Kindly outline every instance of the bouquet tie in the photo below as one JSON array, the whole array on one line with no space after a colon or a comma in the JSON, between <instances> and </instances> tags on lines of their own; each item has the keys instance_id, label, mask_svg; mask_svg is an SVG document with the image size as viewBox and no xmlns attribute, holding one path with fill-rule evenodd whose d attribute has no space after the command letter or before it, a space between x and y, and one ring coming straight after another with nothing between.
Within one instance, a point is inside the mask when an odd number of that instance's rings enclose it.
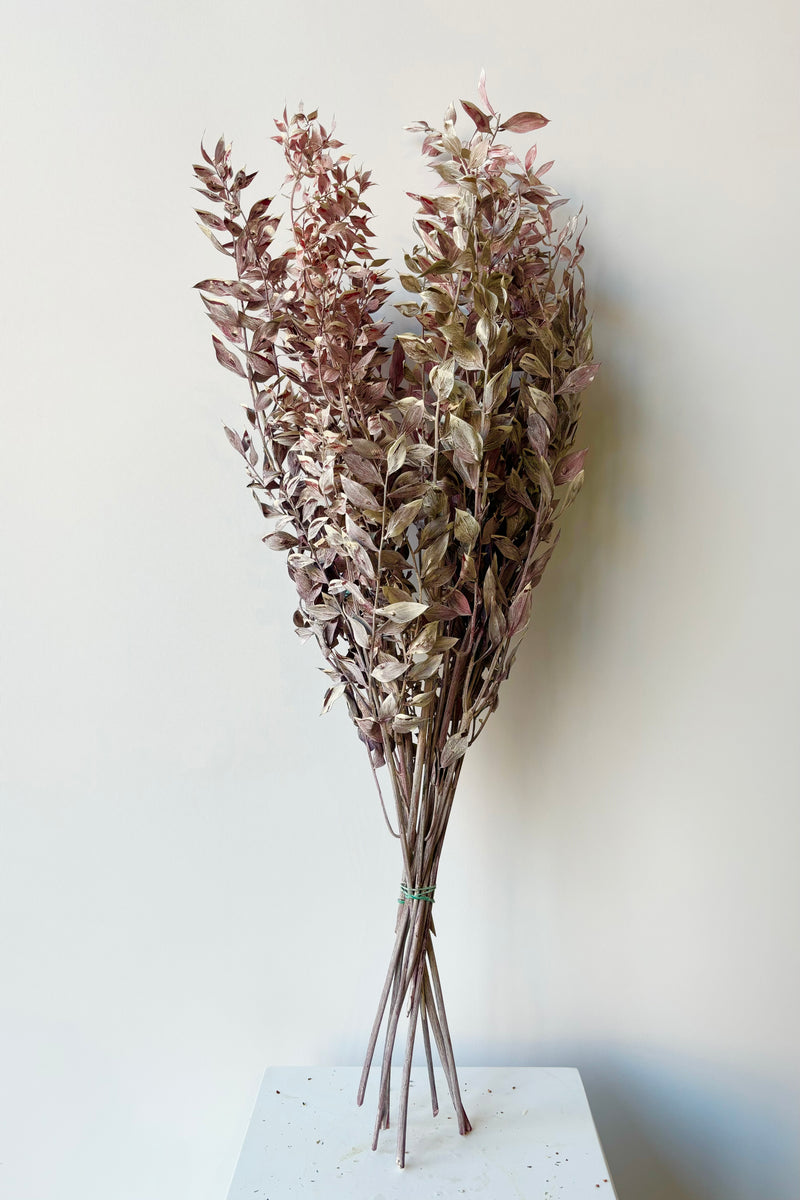
<instances>
[{"instance_id":1,"label":"bouquet tie","mask_svg":"<svg viewBox=\"0 0 800 1200\"><path fill-rule=\"evenodd\" d=\"M397 902L401 905L411 901L423 901L433 904L434 900L435 885L429 885L416 889L409 887L405 882L401 882L401 895Z\"/></svg>"}]
</instances>

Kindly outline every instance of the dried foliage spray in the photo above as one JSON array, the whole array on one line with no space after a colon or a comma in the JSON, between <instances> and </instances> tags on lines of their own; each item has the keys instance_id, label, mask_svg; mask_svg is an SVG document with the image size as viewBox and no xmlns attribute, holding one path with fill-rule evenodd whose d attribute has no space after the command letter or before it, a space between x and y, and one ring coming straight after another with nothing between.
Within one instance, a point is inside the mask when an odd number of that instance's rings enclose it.
<instances>
[{"instance_id":1,"label":"dried foliage spray","mask_svg":"<svg viewBox=\"0 0 800 1200\"><path fill-rule=\"evenodd\" d=\"M553 163L538 164L536 145L519 157L499 135L533 133L548 123L538 112L520 112L503 121L488 99L482 73L478 103L460 101L472 128L465 138L456 131L457 110L450 105L439 130L422 121L412 125L438 184L433 194L416 196L415 244L399 282L414 299L394 306L417 327L387 342L390 326L380 316L390 296L385 259L377 258L369 225L370 172L355 167L315 112L284 115L274 123L286 161L288 247L274 246L279 223L270 198L244 209L241 197L255 176L232 168L224 139L194 168L199 190L215 211L198 210L203 230L231 265L234 278L197 284L215 333L216 359L249 387L245 429L225 432L246 465L249 487L273 528L263 541L283 553L300 599L293 620L299 636L318 641L330 681L322 711L343 697L368 755L387 825L401 845L402 879L395 942L369 1042L358 1095L360 1105L384 1019L385 1028L373 1146L389 1123L392 1052L404 1006L409 1018L397 1123L397 1162L404 1166L410 1071L417 1026L422 1030L434 1116L438 1110L431 1046L435 1044L462 1134L471 1128L462 1104L434 946L433 902L441 850L465 753L493 710L529 621L531 598L557 541L557 521L582 487L585 450L574 450L582 394L596 374L583 277L580 213L560 222L555 213L567 201L543 180ZM397 829L393 829L378 780L384 768L392 791Z\"/></svg>"}]
</instances>

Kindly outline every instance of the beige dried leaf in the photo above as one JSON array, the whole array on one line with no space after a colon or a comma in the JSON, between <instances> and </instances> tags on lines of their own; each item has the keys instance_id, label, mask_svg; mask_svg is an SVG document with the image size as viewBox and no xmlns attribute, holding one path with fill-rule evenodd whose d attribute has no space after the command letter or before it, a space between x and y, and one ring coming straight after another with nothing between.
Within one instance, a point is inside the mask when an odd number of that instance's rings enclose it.
<instances>
[{"instance_id":1,"label":"beige dried leaf","mask_svg":"<svg viewBox=\"0 0 800 1200\"><path fill-rule=\"evenodd\" d=\"M527 373L541 377L549 377L549 369L539 357L532 353L527 353L522 356L519 364L520 368Z\"/></svg>"},{"instance_id":2,"label":"beige dried leaf","mask_svg":"<svg viewBox=\"0 0 800 1200\"><path fill-rule=\"evenodd\" d=\"M386 536L391 539L398 539L413 522L419 513L423 502L421 497L401 505L392 515L386 527Z\"/></svg>"},{"instance_id":3,"label":"beige dried leaf","mask_svg":"<svg viewBox=\"0 0 800 1200\"><path fill-rule=\"evenodd\" d=\"M442 767L447 767L459 759L465 754L468 747L468 740L466 736L457 733L450 736L447 740L441 755L441 763Z\"/></svg>"},{"instance_id":4,"label":"beige dried leaf","mask_svg":"<svg viewBox=\"0 0 800 1200\"><path fill-rule=\"evenodd\" d=\"M407 624L422 615L427 609L427 604L409 601L400 601L375 610L377 615L387 618L399 625Z\"/></svg>"},{"instance_id":5,"label":"beige dried leaf","mask_svg":"<svg viewBox=\"0 0 800 1200\"><path fill-rule=\"evenodd\" d=\"M468 549L472 549L480 534L480 525L471 513L463 509L456 509L454 520L454 535L458 541Z\"/></svg>"},{"instance_id":6,"label":"beige dried leaf","mask_svg":"<svg viewBox=\"0 0 800 1200\"><path fill-rule=\"evenodd\" d=\"M558 410L550 394L525 383L520 390L529 402L547 423L551 430L555 430L558 422Z\"/></svg>"},{"instance_id":7,"label":"beige dried leaf","mask_svg":"<svg viewBox=\"0 0 800 1200\"><path fill-rule=\"evenodd\" d=\"M423 577L426 577L439 566L447 549L449 541L449 534L445 531L423 550L422 559L422 571Z\"/></svg>"},{"instance_id":8,"label":"beige dried leaf","mask_svg":"<svg viewBox=\"0 0 800 1200\"><path fill-rule=\"evenodd\" d=\"M513 369L513 362L508 362L505 367L490 378L484 390L484 410L491 413L507 396Z\"/></svg>"},{"instance_id":9,"label":"beige dried leaf","mask_svg":"<svg viewBox=\"0 0 800 1200\"><path fill-rule=\"evenodd\" d=\"M414 665L408 673L407 680L417 682L431 678L438 673L442 662L442 655L437 654L428 657Z\"/></svg>"},{"instance_id":10,"label":"beige dried leaf","mask_svg":"<svg viewBox=\"0 0 800 1200\"><path fill-rule=\"evenodd\" d=\"M409 655L413 656L419 653L426 654L433 649L436 644L439 649L437 642L444 639L438 639L438 629L439 625L438 621L433 621L426 625L422 630L414 639L408 648Z\"/></svg>"},{"instance_id":11,"label":"beige dried leaf","mask_svg":"<svg viewBox=\"0 0 800 1200\"><path fill-rule=\"evenodd\" d=\"M451 322L441 326L441 332L446 337L458 365L465 369L472 370L482 369L484 365L483 353L478 342L467 337L461 325L456 322Z\"/></svg>"},{"instance_id":12,"label":"beige dried leaf","mask_svg":"<svg viewBox=\"0 0 800 1200\"><path fill-rule=\"evenodd\" d=\"M401 434L392 444L389 449L387 457L387 472L392 475L405 464L408 445L405 435Z\"/></svg>"},{"instance_id":13,"label":"beige dried leaf","mask_svg":"<svg viewBox=\"0 0 800 1200\"><path fill-rule=\"evenodd\" d=\"M349 501L358 508L364 510L370 509L375 510L381 507L371 492L363 485L343 475L339 478L342 491Z\"/></svg>"},{"instance_id":14,"label":"beige dried leaf","mask_svg":"<svg viewBox=\"0 0 800 1200\"><path fill-rule=\"evenodd\" d=\"M321 711L321 715L327 713L333 705L344 693L346 689L346 683L341 682L327 690Z\"/></svg>"},{"instance_id":15,"label":"beige dried leaf","mask_svg":"<svg viewBox=\"0 0 800 1200\"><path fill-rule=\"evenodd\" d=\"M408 670L408 664L395 660L390 659L383 662L374 668L371 673L372 677L378 681L385 683L393 681L398 678Z\"/></svg>"},{"instance_id":16,"label":"beige dried leaf","mask_svg":"<svg viewBox=\"0 0 800 1200\"><path fill-rule=\"evenodd\" d=\"M480 462L483 452L483 445L481 436L470 423L451 413L449 420L448 438L453 449L460 452L467 461Z\"/></svg>"},{"instance_id":17,"label":"beige dried leaf","mask_svg":"<svg viewBox=\"0 0 800 1200\"><path fill-rule=\"evenodd\" d=\"M448 399L453 390L455 380L454 376L455 368L455 359L449 359L443 363L437 365L430 371L430 380L438 399L442 401Z\"/></svg>"}]
</instances>

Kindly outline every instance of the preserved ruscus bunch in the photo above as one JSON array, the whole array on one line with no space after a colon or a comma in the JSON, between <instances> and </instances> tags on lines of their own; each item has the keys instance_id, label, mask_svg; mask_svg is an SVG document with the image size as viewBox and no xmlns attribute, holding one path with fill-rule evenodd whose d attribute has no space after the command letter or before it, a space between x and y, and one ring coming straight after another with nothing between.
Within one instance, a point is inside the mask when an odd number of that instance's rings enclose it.
<instances>
[{"instance_id":1,"label":"preserved ruscus bunch","mask_svg":"<svg viewBox=\"0 0 800 1200\"><path fill-rule=\"evenodd\" d=\"M478 104L460 102L472 126L466 138L456 131L456 109L449 107L440 131L423 122L413 125L439 184L432 195L419 195L413 247L399 281L411 298L395 307L417 327L388 341L389 325L380 318L389 295L386 261L375 254L366 197L371 174L357 167L313 111L275 121L287 166L286 238L276 243L279 221L270 198L243 208L242 195L255 176L232 168L224 140L195 167L200 190L216 211L199 211L204 230L231 263L230 278L197 284L217 333L213 340L218 361L248 384L244 429L226 434L245 462L250 487L273 528L264 541L283 552L300 598L293 620L300 637L317 639L330 681L322 710L343 696L371 763L387 824L402 846L402 882L395 943L369 1044L358 1099L361 1103L384 1017L386 1026L373 1146L388 1123L392 1053L404 1005L410 1016L401 1080L397 1158L404 1165L410 1068L417 1025L422 1029L434 1114L438 1111L430 1036L438 1051L462 1133L468 1133L433 945L432 905L442 845L465 752L492 713L530 618L531 598L558 539L557 521L581 489L585 451L574 449L582 393L597 373L585 301L579 216L558 222L557 209L567 202L543 180L553 163L538 164L535 145L519 158L500 135L534 132L548 122L536 112L521 112L503 121L489 102L482 76ZM397 832L392 827L377 779L384 767L393 793Z\"/></svg>"}]
</instances>

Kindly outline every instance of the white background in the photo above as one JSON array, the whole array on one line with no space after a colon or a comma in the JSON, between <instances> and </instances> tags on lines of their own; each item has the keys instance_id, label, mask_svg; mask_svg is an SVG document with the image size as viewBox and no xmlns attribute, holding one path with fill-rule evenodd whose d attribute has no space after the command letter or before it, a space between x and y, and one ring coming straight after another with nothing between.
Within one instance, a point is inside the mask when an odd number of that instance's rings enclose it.
<instances>
[{"instance_id":1,"label":"white background","mask_svg":"<svg viewBox=\"0 0 800 1200\"><path fill-rule=\"evenodd\" d=\"M363 752L342 710L317 718L324 683L313 650L291 634L292 591L281 557L261 547L262 525L221 428L244 398L237 381L217 368L194 282L226 267L193 226L190 167L202 133L231 137L239 160L263 169L252 195L276 192L281 174L270 118L300 99L331 115L354 152L374 167L377 232L397 262L420 181L415 140L401 126L421 116L437 121L451 97L473 97L481 65L500 109L537 108L553 121L538 139L558 188L584 202L590 218L586 264L602 372L586 403L587 481L539 593L533 629L497 713L467 764L443 862L437 907L441 962L457 1057L464 1064L565 1064L581 1068L622 1200L796 1200L799 975L798 684L797 92L798 20L789 0L758 5L704 0L405 5L78 1L3 5L1 68L2 593L1 1049L0 1193L5 1200L223 1200L262 1070L267 1063L352 1063L361 1056L390 945L400 864L382 823Z\"/></svg>"}]
</instances>

